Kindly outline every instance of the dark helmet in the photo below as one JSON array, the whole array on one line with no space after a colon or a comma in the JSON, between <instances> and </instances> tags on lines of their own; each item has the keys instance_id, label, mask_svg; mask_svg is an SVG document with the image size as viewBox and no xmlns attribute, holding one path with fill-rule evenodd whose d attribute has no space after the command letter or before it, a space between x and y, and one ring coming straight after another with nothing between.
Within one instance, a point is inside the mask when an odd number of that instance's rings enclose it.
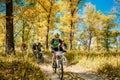
<instances>
[{"instance_id":1,"label":"dark helmet","mask_svg":"<svg viewBox=\"0 0 120 80\"><path fill-rule=\"evenodd\" d=\"M33 43L34 46L38 44L34 43Z\"/></svg>"},{"instance_id":2,"label":"dark helmet","mask_svg":"<svg viewBox=\"0 0 120 80\"><path fill-rule=\"evenodd\" d=\"M40 41L38 44L39 45L41 45Z\"/></svg>"}]
</instances>

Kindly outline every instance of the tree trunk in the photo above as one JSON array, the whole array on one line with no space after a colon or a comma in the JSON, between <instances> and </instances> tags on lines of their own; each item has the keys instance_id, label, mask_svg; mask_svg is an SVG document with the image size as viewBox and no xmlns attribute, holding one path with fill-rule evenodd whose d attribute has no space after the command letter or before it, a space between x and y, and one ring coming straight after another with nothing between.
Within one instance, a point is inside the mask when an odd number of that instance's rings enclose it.
<instances>
[{"instance_id":1,"label":"tree trunk","mask_svg":"<svg viewBox=\"0 0 120 80\"><path fill-rule=\"evenodd\" d=\"M108 39L106 39L106 50L108 53L109 49L109 45L108 47L109 42L108 44Z\"/></svg>"},{"instance_id":2,"label":"tree trunk","mask_svg":"<svg viewBox=\"0 0 120 80\"><path fill-rule=\"evenodd\" d=\"M23 25L22 36L22 43L26 42L25 41L25 33L24 35L25 31L25 21L23 19Z\"/></svg>"},{"instance_id":3,"label":"tree trunk","mask_svg":"<svg viewBox=\"0 0 120 80\"><path fill-rule=\"evenodd\" d=\"M71 19L70 30L70 50L74 49L73 48L73 41L72 43L73 39L73 35L74 33L72 31L73 27L73 23L74 24L72 20ZM71 4L70 5L71 11L71 15L73 19L75 12L76 8L73 8L73 4L71 3L75 2L73 0L69 0ZM82 0L78 0L76 7L78 7L78 6L81 1Z\"/></svg>"},{"instance_id":4,"label":"tree trunk","mask_svg":"<svg viewBox=\"0 0 120 80\"><path fill-rule=\"evenodd\" d=\"M50 48L49 47L48 44L49 40L48 42L49 36L49 27L48 25L47 30L46 41L46 49Z\"/></svg>"},{"instance_id":5,"label":"tree trunk","mask_svg":"<svg viewBox=\"0 0 120 80\"><path fill-rule=\"evenodd\" d=\"M72 31L73 27L73 23L71 19L70 28L70 49L71 51L73 46L72 41L72 36L73 32ZM73 18L74 12L72 9L72 0L70 0L71 4L70 7L71 5L71 15Z\"/></svg>"},{"instance_id":6,"label":"tree trunk","mask_svg":"<svg viewBox=\"0 0 120 80\"><path fill-rule=\"evenodd\" d=\"M46 49L50 48L49 47L48 44L49 40L48 42L49 36L49 29L50 19L52 8L53 3L52 5L51 3L51 5L48 17L48 24L47 28L46 41Z\"/></svg>"},{"instance_id":7,"label":"tree trunk","mask_svg":"<svg viewBox=\"0 0 120 80\"><path fill-rule=\"evenodd\" d=\"M72 22L71 20L70 32L70 49L71 51L73 46L72 45Z\"/></svg>"},{"instance_id":8,"label":"tree trunk","mask_svg":"<svg viewBox=\"0 0 120 80\"><path fill-rule=\"evenodd\" d=\"M11 52L15 54L14 41L14 36L12 35L14 34L13 30L14 32L13 27L13 4L12 0L6 0L6 53L11 53Z\"/></svg>"},{"instance_id":9,"label":"tree trunk","mask_svg":"<svg viewBox=\"0 0 120 80\"><path fill-rule=\"evenodd\" d=\"M89 52L91 48L91 47L92 35L92 31L90 31L89 39L88 50Z\"/></svg>"},{"instance_id":10,"label":"tree trunk","mask_svg":"<svg viewBox=\"0 0 120 80\"><path fill-rule=\"evenodd\" d=\"M109 42L108 39L109 41L108 37L109 35L108 34L108 30L106 33L106 37L105 41L106 45L106 51L109 52Z\"/></svg>"},{"instance_id":11,"label":"tree trunk","mask_svg":"<svg viewBox=\"0 0 120 80\"><path fill-rule=\"evenodd\" d=\"M118 33L116 33L116 54L118 51L118 40L117 39Z\"/></svg>"},{"instance_id":12,"label":"tree trunk","mask_svg":"<svg viewBox=\"0 0 120 80\"><path fill-rule=\"evenodd\" d=\"M99 38L97 38L96 42L97 40L97 50L98 52L100 48L99 45Z\"/></svg>"}]
</instances>

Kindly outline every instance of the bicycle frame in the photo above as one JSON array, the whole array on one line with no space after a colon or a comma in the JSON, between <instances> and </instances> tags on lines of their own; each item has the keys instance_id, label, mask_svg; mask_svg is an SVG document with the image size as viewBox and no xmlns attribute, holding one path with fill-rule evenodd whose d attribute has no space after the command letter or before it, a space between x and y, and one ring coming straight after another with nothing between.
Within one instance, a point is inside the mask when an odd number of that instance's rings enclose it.
<instances>
[{"instance_id":1,"label":"bicycle frame","mask_svg":"<svg viewBox=\"0 0 120 80\"><path fill-rule=\"evenodd\" d=\"M34 54L37 59L39 60L43 60L43 56L42 51L34 50Z\"/></svg>"},{"instance_id":2,"label":"bicycle frame","mask_svg":"<svg viewBox=\"0 0 120 80\"><path fill-rule=\"evenodd\" d=\"M63 69L64 63L66 61L63 61L67 59L65 58L64 54L66 54L61 51L57 51L55 52L56 56L56 59L55 64L56 62L56 67L52 69L54 70L55 68L55 72L56 74L56 69L58 69L58 73L60 80L64 79L63 78L63 73L64 73Z\"/></svg>"},{"instance_id":3,"label":"bicycle frame","mask_svg":"<svg viewBox=\"0 0 120 80\"><path fill-rule=\"evenodd\" d=\"M56 55L56 61L58 66L56 67L59 67L59 62L62 62L63 63L64 54L66 54L60 51L56 51L55 53Z\"/></svg>"}]
</instances>

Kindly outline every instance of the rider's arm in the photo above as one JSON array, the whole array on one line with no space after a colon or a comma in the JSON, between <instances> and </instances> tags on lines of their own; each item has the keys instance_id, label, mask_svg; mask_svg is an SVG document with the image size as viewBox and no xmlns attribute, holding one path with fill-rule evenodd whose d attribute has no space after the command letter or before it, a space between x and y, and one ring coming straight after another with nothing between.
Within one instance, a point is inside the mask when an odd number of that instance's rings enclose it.
<instances>
[{"instance_id":1,"label":"rider's arm","mask_svg":"<svg viewBox=\"0 0 120 80\"><path fill-rule=\"evenodd\" d=\"M54 39L52 39L50 43L50 47L52 47L54 42Z\"/></svg>"},{"instance_id":2,"label":"rider's arm","mask_svg":"<svg viewBox=\"0 0 120 80\"><path fill-rule=\"evenodd\" d=\"M61 45L61 47L64 47L64 43L63 45L61 38L59 41Z\"/></svg>"}]
</instances>

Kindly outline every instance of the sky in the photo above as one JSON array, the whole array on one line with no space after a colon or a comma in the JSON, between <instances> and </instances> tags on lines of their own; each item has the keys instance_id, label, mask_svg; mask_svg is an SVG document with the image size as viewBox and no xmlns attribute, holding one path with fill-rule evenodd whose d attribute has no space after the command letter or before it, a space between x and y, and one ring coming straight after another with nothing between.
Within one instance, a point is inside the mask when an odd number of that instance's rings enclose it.
<instances>
[{"instance_id":1,"label":"sky","mask_svg":"<svg viewBox=\"0 0 120 80\"><path fill-rule=\"evenodd\" d=\"M86 3L90 2L91 3L96 6L96 10L99 11L103 12L106 16L107 15L111 13L111 9L112 9L114 5L115 7L115 2L114 1L116 0L86 0ZM120 32L120 27L118 29Z\"/></svg>"},{"instance_id":2,"label":"sky","mask_svg":"<svg viewBox=\"0 0 120 80\"><path fill-rule=\"evenodd\" d=\"M97 7L96 8L96 9L101 11L105 14L108 14L108 11L109 13L114 4L114 0L86 0L86 2L90 2ZM3 8L3 10L4 10L4 9Z\"/></svg>"},{"instance_id":3,"label":"sky","mask_svg":"<svg viewBox=\"0 0 120 80\"><path fill-rule=\"evenodd\" d=\"M114 0L87 0L87 2L91 2L92 4L96 6L96 9L102 11L104 14L108 14L111 10L114 5L115 5Z\"/></svg>"}]
</instances>

